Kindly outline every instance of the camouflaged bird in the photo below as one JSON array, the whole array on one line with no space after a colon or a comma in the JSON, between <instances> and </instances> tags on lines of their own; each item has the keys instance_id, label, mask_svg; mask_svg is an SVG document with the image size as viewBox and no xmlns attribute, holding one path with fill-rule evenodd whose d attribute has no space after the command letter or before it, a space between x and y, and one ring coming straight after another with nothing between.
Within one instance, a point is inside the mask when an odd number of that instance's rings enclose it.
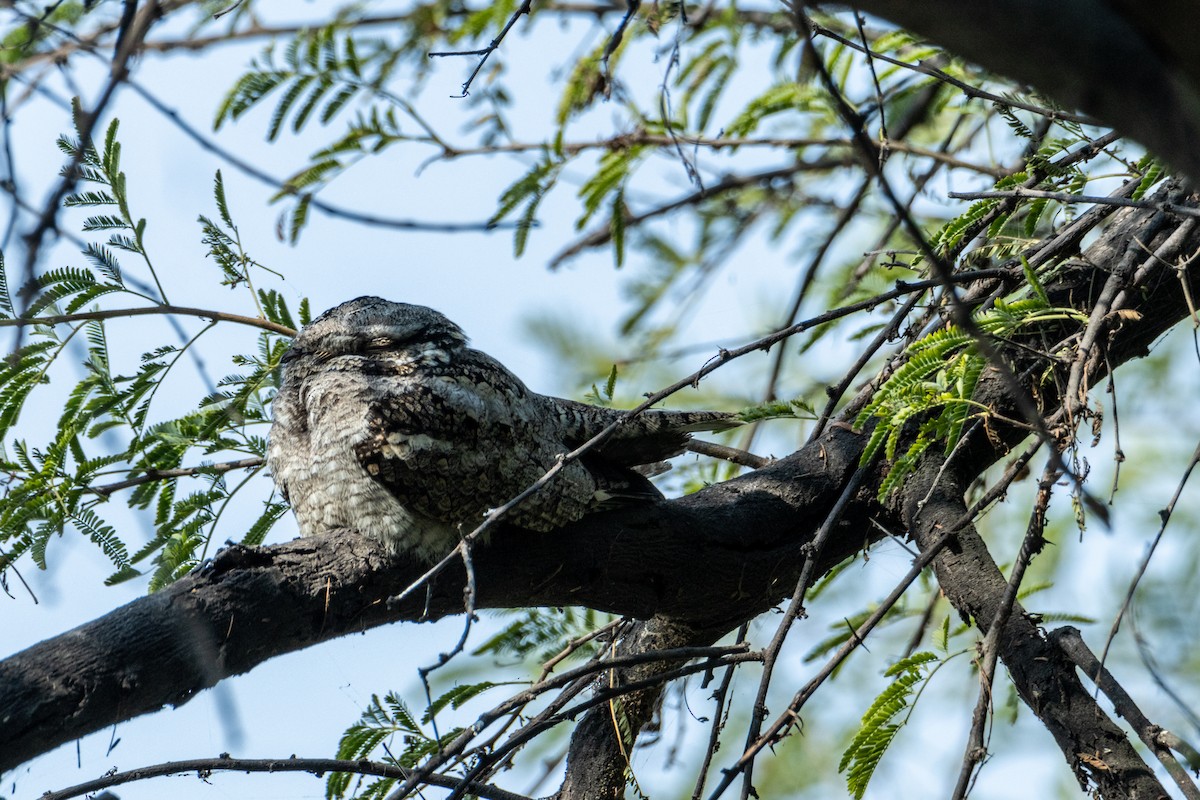
<instances>
[{"instance_id":1,"label":"camouflaged bird","mask_svg":"<svg viewBox=\"0 0 1200 800\"><path fill-rule=\"evenodd\" d=\"M458 326L433 309L364 296L326 311L298 334L283 359L283 380L274 402L267 461L276 482L292 506L303 536L349 527L384 543L390 551L433 561L445 555L480 522L487 511L510 500L544 475L561 458L627 412L537 394L491 356L466 346L467 338ZM615 503L662 497L637 467L654 464L683 451L693 431L722 429L738 424L730 413L650 410L624 423L601 445L566 466L561 474L506 515L506 522L537 531L550 531Z\"/></svg>"}]
</instances>

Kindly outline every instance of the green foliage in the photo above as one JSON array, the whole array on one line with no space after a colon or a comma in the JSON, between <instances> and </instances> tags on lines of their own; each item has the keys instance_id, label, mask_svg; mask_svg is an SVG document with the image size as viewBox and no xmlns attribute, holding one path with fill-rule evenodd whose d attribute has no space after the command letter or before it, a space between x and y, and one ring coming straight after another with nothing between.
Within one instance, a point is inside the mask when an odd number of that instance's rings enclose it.
<instances>
[{"instance_id":1,"label":"green foliage","mask_svg":"<svg viewBox=\"0 0 1200 800\"><path fill-rule=\"evenodd\" d=\"M591 391L585 395L585 401L592 404L603 406L611 406L613 401L618 375L618 369L616 364L613 364L602 391L596 384L592 384Z\"/></svg>"},{"instance_id":2,"label":"green foliage","mask_svg":"<svg viewBox=\"0 0 1200 800\"><path fill-rule=\"evenodd\" d=\"M804 663L812 662L830 655L848 641L854 638L856 630L877 610L873 605L829 625L830 634L815 643L803 656ZM880 628L918 616L923 612L920 608L911 608L903 603L897 603L888 610L878 624ZM847 560L846 564L853 563Z\"/></svg>"},{"instance_id":3,"label":"green foliage","mask_svg":"<svg viewBox=\"0 0 1200 800\"><path fill-rule=\"evenodd\" d=\"M64 266L39 275L26 312L25 342L0 368L0 441L7 442L0 465L7 478L0 510L0 572L27 554L38 567L46 568L48 542L72 528L91 540L114 566L110 584L148 573L150 591L163 587L195 566L212 540L223 513L238 490L260 471L266 448L267 406L275 390L275 374L288 341L276 333L260 333L257 352L232 358L243 371L220 380L193 410L168 407L166 416L156 398L167 379L179 370L197 339L218 323L211 321L179 346L163 345L144 353L131 370L114 366L109 340L110 324L125 334L123 314L104 315L93 304L102 297L118 296L137 301L138 312L166 305L166 294L153 267L144 236L146 221L133 215L117 137L119 122L112 120L100 149L84 138L60 138L59 145L76 167L81 188L63 201L67 207L107 207L113 213L85 218L84 231L110 234L105 244L87 243L82 250L86 266ZM247 283L263 317L278 324L296 327L291 314L277 292L256 292L249 284L251 266L261 266L245 255L219 173L214 190L219 222L201 217L203 240L229 284ZM11 440L34 391L67 393L50 441L37 446L20 437ZM109 501L119 494L133 510L152 510L155 533L148 541L133 545L123 540L109 519ZM135 253L158 284L158 298L130 285L116 252ZM269 498L242 538L248 543L260 543L286 506ZM215 458L251 458L250 471L231 487ZM79 360L85 369L70 388L43 388ZM11 319L15 314L6 275L0 274L0 317ZM308 317L307 304L301 304L301 320Z\"/></svg>"},{"instance_id":4,"label":"green foliage","mask_svg":"<svg viewBox=\"0 0 1200 800\"><path fill-rule=\"evenodd\" d=\"M290 116L292 132L300 132L315 112L323 125L331 121L358 92L372 88L372 84L364 79L363 65L359 59L354 37L342 34L337 24L300 32L285 48L278 62L274 46L264 51L261 60L252 61L250 70L235 83L217 109L213 127L218 128L227 121L235 121L277 90L282 90L271 116L266 136L270 142L276 139Z\"/></svg>"},{"instance_id":5,"label":"green foliage","mask_svg":"<svg viewBox=\"0 0 1200 800\"><path fill-rule=\"evenodd\" d=\"M489 224L495 225L513 212L520 206L525 205L519 217L514 235L514 255L519 258L525 250L529 233L533 226L538 207L548 192L557 182L563 163L553 159L547 153L545 157L506 189L500 196L497 209L489 220Z\"/></svg>"},{"instance_id":6,"label":"green foliage","mask_svg":"<svg viewBox=\"0 0 1200 800\"><path fill-rule=\"evenodd\" d=\"M737 69L736 42L719 35L701 46L680 71L677 82L684 90L682 98L684 107L696 106L694 126L697 130L705 130L711 122L716 105L729 79Z\"/></svg>"},{"instance_id":7,"label":"green foliage","mask_svg":"<svg viewBox=\"0 0 1200 800\"><path fill-rule=\"evenodd\" d=\"M121 147L117 137L119 120L114 118L108 126L102 149L98 152L92 141L84 139L81 128L83 113L76 98L72 105L78 139L61 135L57 141L59 149L70 158L65 170L74 170L80 183L104 187L94 191L78 191L63 198L63 207L112 207L116 214L101 214L86 218L82 226L83 232L104 231L129 231L132 235L115 232L108 237L107 246L90 244L84 250L85 257L105 280L98 281L85 270L65 268L41 275L39 296L27 313L35 314L72 295L64 310L70 314L105 294L123 292L154 299L125 285L117 259L108 246L140 256L146 265L158 288L159 298L165 302L166 297L145 247L146 219L134 217L130 207L125 175L120 166Z\"/></svg>"},{"instance_id":8,"label":"green foliage","mask_svg":"<svg viewBox=\"0 0 1200 800\"><path fill-rule=\"evenodd\" d=\"M576 229L582 229L601 208L608 197L613 196L613 220L612 225L619 242L614 241L618 267L624 257L619 253L623 247L623 233L616 233L623 224L625 214L622 187L637 163L646 152L646 148L634 147L627 150L608 151L601 158L596 173L580 187L578 194L583 203L583 209L575 224Z\"/></svg>"},{"instance_id":9,"label":"green foliage","mask_svg":"<svg viewBox=\"0 0 1200 800\"><path fill-rule=\"evenodd\" d=\"M922 651L899 661L886 671L884 675L895 679L876 698L862 718L860 728L843 754L837 770L845 774L848 790L856 800L861 800L872 776L888 747L911 714L910 701L932 673L927 671L931 663L942 663L937 655ZM895 721L897 716L906 709L910 710L902 719Z\"/></svg>"},{"instance_id":10,"label":"green foliage","mask_svg":"<svg viewBox=\"0 0 1200 800\"><path fill-rule=\"evenodd\" d=\"M587 636L610 621L612 616L586 608L567 607L563 608L532 608L504 612L515 617L514 621L477 648L474 654L513 657L521 660L534 659L538 661L546 661L560 652L568 642ZM575 656L586 656L594 652L594 642L576 651Z\"/></svg>"},{"instance_id":11,"label":"green foliage","mask_svg":"<svg viewBox=\"0 0 1200 800\"><path fill-rule=\"evenodd\" d=\"M732 137L743 137L755 132L767 118L789 111L798 112L814 110L814 104L825 104L827 96L821 88L789 81L771 87L750 102L727 127L727 134Z\"/></svg>"},{"instance_id":12,"label":"green foliage","mask_svg":"<svg viewBox=\"0 0 1200 800\"><path fill-rule=\"evenodd\" d=\"M365 760L374 758L404 770L412 769L427 756L440 750L453 741L462 732L461 728L455 728L439 736L426 733L423 728L439 710L448 707L455 708L496 685L487 681L473 684L457 686L434 700L419 723L400 696L390 691L382 700L375 694L358 721L346 730L339 742L336 758L348 760ZM349 773L333 772L326 780L326 799L332 800L350 795L361 800L381 800L389 795L396 783L396 778L365 778L360 775L352 793L351 786L356 777ZM376 755L381 750L382 758Z\"/></svg>"},{"instance_id":13,"label":"green foliage","mask_svg":"<svg viewBox=\"0 0 1200 800\"><path fill-rule=\"evenodd\" d=\"M555 117L560 139L568 122L592 106L596 100L604 97L610 86L609 80L603 71L601 60L608 45L608 41L602 41L587 54L576 61L565 83ZM618 68L622 57L628 48L628 44L635 39L636 31L630 30L626 35L621 44L609 57L608 68L610 74Z\"/></svg>"},{"instance_id":14,"label":"green foliage","mask_svg":"<svg viewBox=\"0 0 1200 800\"><path fill-rule=\"evenodd\" d=\"M255 267L266 270L272 274L281 277L279 273L269 270L246 253L237 227L234 223L228 207L222 175L218 169L214 182L214 197L218 212L220 224L203 215L197 217L202 229L202 241L208 248L208 254L221 270L224 277L221 283L232 288L243 285L248 288L257 305L260 316L267 316L255 290L251 276L251 268ZM289 321L272 319L293 328L297 327Z\"/></svg>"},{"instance_id":15,"label":"green foliage","mask_svg":"<svg viewBox=\"0 0 1200 800\"><path fill-rule=\"evenodd\" d=\"M985 419L991 411L971 398L987 363L972 335L952 324L921 339L908 348L906 361L885 382L859 414L854 424L860 428L876 422L860 462L866 466L879 454L893 463L877 494L882 501L912 473L925 451L936 442L941 442L947 455L953 451L970 419ZM993 308L973 316L982 333L1000 344L1023 329L1053 323L1086 323L1087 317L1076 310L1053 307L1036 276L1025 266L1033 297L1009 301L997 300ZM906 435L908 444L904 452L897 452Z\"/></svg>"},{"instance_id":16,"label":"green foliage","mask_svg":"<svg viewBox=\"0 0 1200 800\"><path fill-rule=\"evenodd\" d=\"M816 419L816 413L812 406L803 399L798 398L790 400L772 400L742 409L737 412L738 419L746 423L750 423L774 419L794 418L811 420Z\"/></svg>"},{"instance_id":17,"label":"green foliage","mask_svg":"<svg viewBox=\"0 0 1200 800\"><path fill-rule=\"evenodd\" d=\"M1140 200L1144 197L1147 191L1164 178L1166 174L1162 163L1150 155L1146 155L1139 160L1136 167L1142 174L1137 187L1131 195L1131 199Z\"/></svg>"},{"instance_id":18,"label":"green foliage","mask_svg":"<svg viewBox=\"0 0 1200 800\"><path fill-rule=\"evenodd\" d=\"M296 202L291 211L280 218L289 241L295 242L307 221L312 196L340 174L369 155L376 155L394 144L415 141L429 141L429 132L408 102L388 92L385 87L395 68L401 51L381 39L357 37L338 21L330 25L300 32L278 53L274 46L269 47L233 85L216 112L214 128L237 120L276 95L276 100L267 125L267 141L275 141L286 127L299 134L313 118L328 126L354 100L377 103L354 117L345 134L312 155L310 163L291 176L273 197L272 202L291 197ZM396 115L397 110L410 116L422 134L404 133Z\"/></svg>"},{"instance_id":19,"label":"green foliage","mask_svg":"<svg viewBox=\"0 0 1200 800\"><path fill-rule=\"evenodd\" d=\"M57 43L56 31L62 28L69 28L78 23L99 5L91 2L85 3L78 0L70 0L44 6L43 13L46 25L32 25L23 20L16 24L0 38L0 64L15 64L36 50L40 45Z\"/></svg>"}]
</instances>

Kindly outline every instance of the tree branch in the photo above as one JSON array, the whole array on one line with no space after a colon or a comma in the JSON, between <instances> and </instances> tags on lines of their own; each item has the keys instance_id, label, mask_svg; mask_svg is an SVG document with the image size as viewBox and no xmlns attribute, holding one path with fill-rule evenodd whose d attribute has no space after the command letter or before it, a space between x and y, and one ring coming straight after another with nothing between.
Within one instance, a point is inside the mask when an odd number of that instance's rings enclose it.
<instances>
[{"instance_id":1,"label":"tree branch","mask_svg":"<svg viewBox=\"0 0 1200 800\"><path fill-rule=\"evenodd\" d=\"M0 327L22 327L34 325L50 325L97 320L151 315L166 316L188 316L211 320L232 322L258 328L288 337L295 336L296 330L260 317L252 317L213 310L167 305L156 305L147 307L90 311L67 314L4 319L0 319Z\"/></svg>"},{"instance_id":2,"label":"tree branch","mask_svg":"<svg viewBox=\"0 0 1200 800\"><path fill-rule=\"evenodd\" d=\"M150 778L194 772L204 775L215 771L258 772L274 773L283 772L310 772L317 776L334 771L389 778L405 779L411 771L389 764L364 760L347 760L320 758L243 759L224 756L217 758L176 761L115 773L61 790L44 793L38 800L66 800L86 794L93 794L107 788ZM476 781L467 784L472 794L487 800L529 800L524 796ZM435 774L427 776L426 781L430 785L451 789L458 787L462 781L453 775Z\"/></svg>"},{"instance_id":3,"label":"tree branch","mask_svg":"<svg viewBox=\"0 0 1200 800\"><path fill-rule=\"evenodd\" d=\"M1169 749L1176 748L1190 756L1194 756L1196 752L1159 726L1151 723L1132 698L1101 663L1083 640L1079 630L1071 626L1065 626L1051 633L1050 638L1113 703L1118 714L1129 722L1137 735L1163 765L1184 796L1190 800L1200 800L1200 791L1185 770L1171 754Z\"/></svg>"},{"instance_id":4,"label":"tree branch","mask_svg":"<svg viewBox=\"0 0 1200 800\"><path fill-rule=\"evenodd\" d=\"M388 622L429 619L462 612L464 573L460 563L433 578L426 592L389 607L387 597L425 570L426 564L389 560L379 546L347 531L323 536L265 548L234 547L218 555L212 567L77 629L0 662L0 769L6 769L66 741L132 716L185 702L201 690L277 655ZM477 607L582 605L714 635L758 615L792 592L801 573L812 537L857 469L866 435L835 424L813 443L765 468L683 498L593 515L550 535L503 527L472 553L478 588ZM1145 353L1149 344L1189 313L1188 297L1200 292L1200 265L1191 261L1180 272L1161 247L1182 225L1178 218L1153 209L1122 209L1083 256L1060 265L1058 281L1046 287L1052 303L1088 310L1135 238L1160 255L1129 273L1127 317L1106 332L1106 358L1089 362L1088 386L1107 370ZM999 652L1021 694L1050 730L1077 774L1095 782L1105 797L1117 797L1130 787L1156 791L1158 785L1125 738L1080 685L1070 662L1044 639L1033 621L1016 605L999 640ZM868 523L875 518L892 528L915 530L923 550L938 544L939 533L963 516L962 488L1028 436L1023 428L999 422L1014 405L1006 385L990 372L981 380L975 399L997 410L986 435L970 435L949 461L931 453L899 495L882 506L874 497L883 469L871 474L828 540L814 571L819 576L881 534ZM973 529L967 528L934 561L941 585L960 613L984 624L996 619L1007 585ZM1060 382L1039 385L1042 402L1055 409L1070 365L1057 363ZM1177 247L1182 251L1200 248L1200 232L1193 226ZM1161 199L1183 203L1179 190L1171 188ZM1045 370L1016 370L1028 381Z\"/></svg>"},{"instance_id":5,"label":"tree branch","mask_svg":"<svg viewBox=\"0 0 1200 800\"><path fill-rule=\"evenodd\" d=\"M1200 61L1188 34L1200 24L1200 8L1184 3L1173 4L1170 14L1157 14L1133 2L1103 2L1099 0L1067 0L1049 5L1038 0L1008 0L970 4L968 14L956 0L930 0L918 4L903 0L857 0L856 6L933 40L960 55L1008 77L1034 85L1068 107L1079 108L1135 138L1195 179L1200 178L1200 153L1194 145L1200 137Z\"/></svg>"},{"instance_id":6,"label":"tree branch","mask_svg":"<svg viewBox=\"0 0 1200 800\"><path fill-rule=\"evenodd\" d=\"M428 620L462 612L464 574L460 562L432 579L428 590L389 609L387 598L426 569L420 561L389 561L382 548L350 531L262 548L236 547L220 552L209 569L0 662L0 772L39 753L120 720L186 702L199 691L275 656L388 622ZM805 536L796 529L796 519L821 519L859 454L859 436L839 427L814 446L762 470L685 498L590 516L549 536L501 526L491 537L503 546L477 547L472 557L478 578L477 608L583 605L646 619L659 613L685 623L694 619L705 627L730 628L772 606L796 582ZM846 520L842 544L830 546L818 569L822 572L862 546L863 520ZM699 593L694 570L710 563L714 571ZM737 562L746 572L727 569Z\"/></svg>"}]
</instances>

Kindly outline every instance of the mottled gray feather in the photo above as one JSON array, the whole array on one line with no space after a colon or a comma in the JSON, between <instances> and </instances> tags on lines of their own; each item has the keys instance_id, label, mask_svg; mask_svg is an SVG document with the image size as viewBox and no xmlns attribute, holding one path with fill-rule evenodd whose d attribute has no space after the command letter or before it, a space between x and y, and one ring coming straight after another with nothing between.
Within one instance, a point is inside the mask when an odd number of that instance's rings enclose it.
<instances>
[{"instance_id":1,"label":"mottled gray feather","mask_svg":"<svg viewBox=\"0 0 1200 800\"><path fill-rule=\"evenodd\" d=\"M467 346L462 329L434 310L365 296L329 310L299 333L285 357L281 387L276 399L267 460L276 481L291 503L303 536L338 528L354 528L387 544L393 552L407 552L428 560L439 558L480 522L485 512L507 501L536 481L562 457L626 413L533 393L498 361ZM722 429L737 424L728 413L652 410L624 422L609 440L570 465L551 483L512 511L507 522L538 531L549 531L613 504L661 496L636 468L656 464L683 451L692 431Z\"/></svg>"}]
</instances>

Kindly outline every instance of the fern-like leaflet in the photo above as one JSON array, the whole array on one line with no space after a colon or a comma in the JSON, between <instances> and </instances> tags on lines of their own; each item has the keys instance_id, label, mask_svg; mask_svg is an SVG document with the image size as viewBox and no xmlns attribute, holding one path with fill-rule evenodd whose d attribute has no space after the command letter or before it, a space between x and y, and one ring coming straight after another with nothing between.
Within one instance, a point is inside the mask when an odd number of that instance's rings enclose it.
<instances>
[{"instance_id":1,"label":"fern-like leaflet","mask_svg":"<svg viewBox=\"0 0 1200 800\"><path fill-rule=\"evenodd\" d=\"M846 774L847 787L855 800L861 800L881 758L911 714L910 701L918 692L919 688L932 673L926 671L931 663L942 663L937 655L922 651L899 661L886 671L885 676L895 678L875 699L862 718L860 728L843 754L837 770ZM909 713L897 721L897 715L909 708Z\"/></svg>"}]
</instances>

